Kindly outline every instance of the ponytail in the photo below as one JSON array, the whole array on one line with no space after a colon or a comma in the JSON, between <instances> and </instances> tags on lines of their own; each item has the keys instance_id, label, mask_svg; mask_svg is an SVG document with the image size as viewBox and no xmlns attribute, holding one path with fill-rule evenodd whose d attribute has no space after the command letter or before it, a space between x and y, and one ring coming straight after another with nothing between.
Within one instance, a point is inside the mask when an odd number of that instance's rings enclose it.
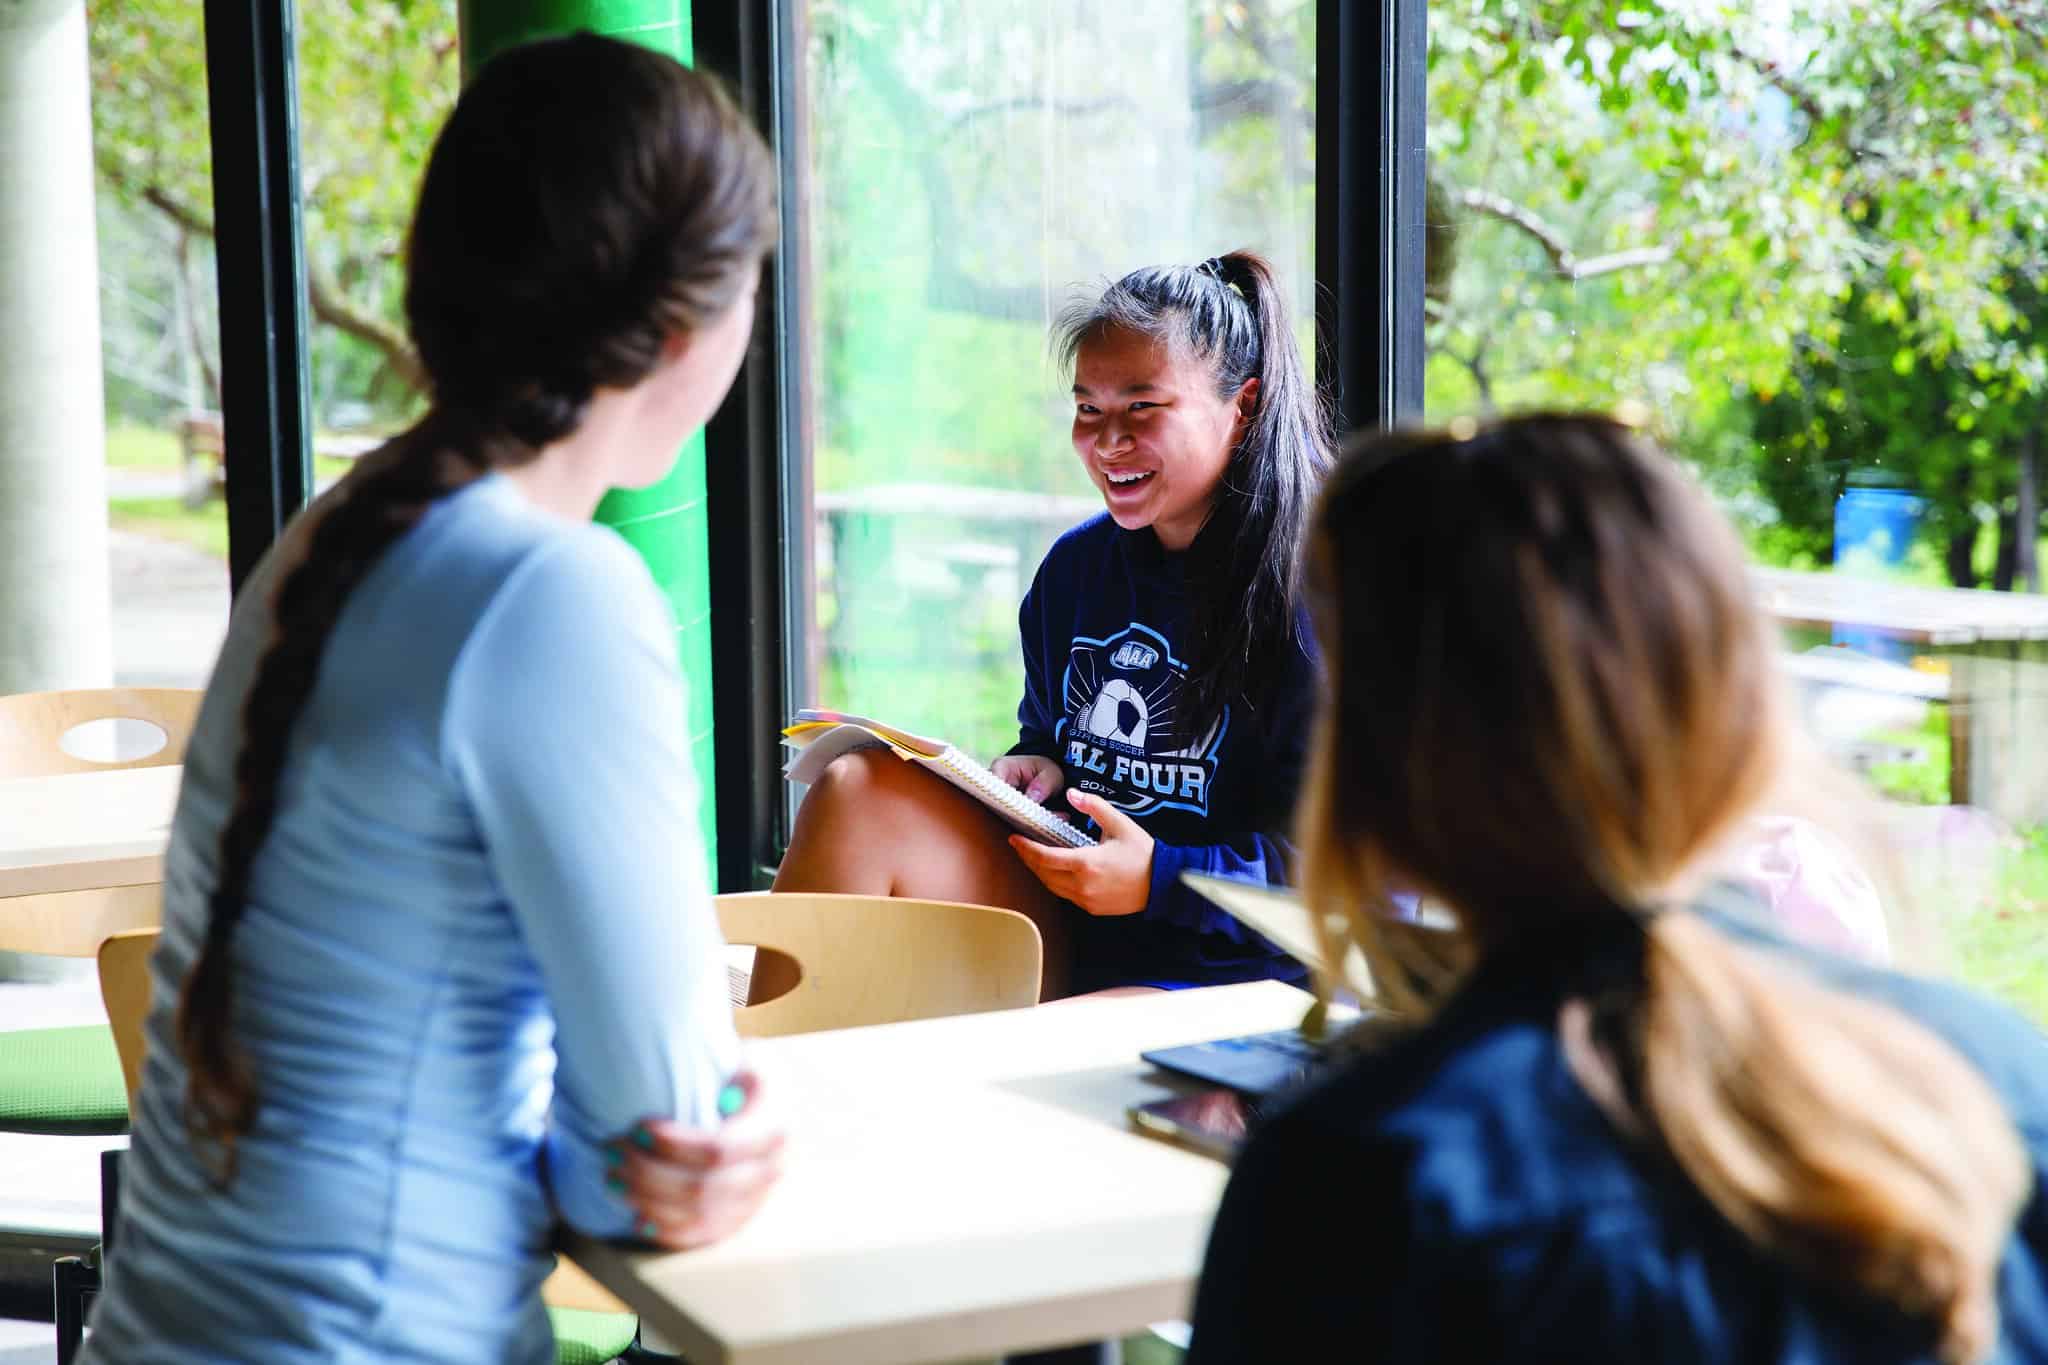
<instances>
[{"instance_id":1,"label":"ponytail","mask_svg":"<svg viewBox=\"0 0 2048 1365\"><path fill-rule=\"evenodd\" d=\"M1306 571L1327 683L1300 811L1301 883L1331 963L1362 950L1381 1001L1424 1014L1465 978L1464 960L1516 971L1556 992L1565 1056L1590 1096L1654 1165L1697 1192L1761 1256L1926 1323L1946 1365L1980 1361L1997 1346L1995 1275L2031 1180L2027 1154L1998 1094L1960 1053L1904 1012L1833 988L1685 910L1642 915L1631 906L1697 880L1746 819L1781 793L1792 722L1773 658L1777 639L1756 611L1741 543L1693 481L1635 431L1596 416L1531 415L1456 434L1405 433L1372 438L1329 478L1311 529ZM1423 954L1388 931L1377 912L1397 886L1454 909L1460 931Z\"/></svg>"},{"instance_id":2,"label":"ponytail","mask_svg":"<svg viewBox=\"0 0 2048 1365\"><path fill-rule=\"evenodd\" d=\"M1314 500L1333 460L1326 407L1306 374L1283 290L1269 263L1256 253L1241 249L1216 259L1215 279L1241 299L1250 316L1256 359L1250 376L1260 382L1251 419L1228 465L1214 514L1197 537L1190 559L1198 581L1193 587L1194 654L1199 671L1191 680L1190 700L1200 733L1234 696L1247 696L1256 707L1289 668L1289 653L1303 650L1298 621L1300 551Z\"/></svg>"},{"instance_id":3,"label":"ponytail","mask_svg":"<svg viewBox=\"0 0 2048 1365\"><path fill-rule=\"evenodd\" d=\"M1218 396L1232 398L1249 379L1259 381L1252 415L1225 469L1213 511L1190 548L1191 668L1184 703L1191 737L1207 732L1235 697L1260 705L1277 682L1293 670L1289 656L1308 647L1300 629L1298 560L1314 499L1334 457L1326 406L1305 370L1282 286L1268 261L1251 250L1237 250L1193 266L1144 268L1122 277L1096 299L1080 301L1063 312L1052 333L1056 355L1071 370L1082 345L1112 330L1141 335L1205 360L1213 372Z\"/></svg>"},{"instance_id":4,"label":"ponytail","mask_svg":"<svg viewBox=\"0 0 2048 1365\"><path fill-rule=\"evenodd\" d=\"M1737 945L1696 915L1666 912L1646 926L1642 990L1628 1012L1614 1062L1635 1095L1646 1134L1729 1223L1761 1251L1932 1324L1944 1365L1970 1365L1989 1356L1997 1339L1996 1278L2003 1249L2031 1181L2028 1159L2006 1110L1988 1082L1947 1043L1900 1012L1800 978Z\"/></svg>"},{"instance_id":5,"label":"ponytail","mask_svg":"<svg viewBox=\"0 0 2048 1365\"><path fill-rule=\"evenodd\" d=\"M175 1032L189 1071L186 1120L195 1137L220 1147L222 1182L233 1177L235 1141L252 1128L259 1098L246 1058L232 1040L233 990L232 941L247 900L252 865L271 828L292 729L315 688L328 639L347 599L385 550L413 526L432 502L475 479L487 467L475 441L445 441L446 423L431 417L368 459L389 461L361 478L311 530L303 560L285 576L274 597L276 636L257 667L242 708L242 742L235 766L236 801L222 831L216 879L202 948L180 995Z\"/></svg>"}]
</instances>

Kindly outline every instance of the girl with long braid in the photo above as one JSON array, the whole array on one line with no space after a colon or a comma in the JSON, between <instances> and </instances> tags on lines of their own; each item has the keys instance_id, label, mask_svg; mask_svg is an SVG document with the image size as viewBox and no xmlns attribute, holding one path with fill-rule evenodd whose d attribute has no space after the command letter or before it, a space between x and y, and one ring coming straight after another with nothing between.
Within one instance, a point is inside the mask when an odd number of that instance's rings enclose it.
<instances>
[{"instance_id":1,"label":"girl with long braid","mask_svg":"<svg viewBox=\"0 0 2048 1365\"><path fill-rule=\"evenodd\" d=\"M588 521L606 488L653 484L728 389L749 335L759 267L777 229L771 157L716 83L644 48L582 34L501 54L465 90L430 156L409 241L406 315L432 385L432 409L294 522L242 593L191 744L166 867L165 919L114 1267L84 1351L97 1361L552 1361L553 1340L539 1296L554 1224L685 1247L728 1233L750 1214L774 1177L780 1138L740 1069L707 881L672 620L644 566L617 535Z\"/></svg>"}]
</instances>

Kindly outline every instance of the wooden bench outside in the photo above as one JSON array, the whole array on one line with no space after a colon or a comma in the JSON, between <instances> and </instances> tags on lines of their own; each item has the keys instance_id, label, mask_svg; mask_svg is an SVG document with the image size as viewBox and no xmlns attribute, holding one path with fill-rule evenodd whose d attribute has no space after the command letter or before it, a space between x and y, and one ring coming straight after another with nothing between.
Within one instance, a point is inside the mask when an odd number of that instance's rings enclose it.
<instances>
[{"instance_id":1,"label":"wooden bench outside","mask_svg":"<svg viewBox=\"0 0 2048 1365\"><path fill-rule=\"evenodd\" d=\"M1822 628L1851 626L1900 640L1948 663L1951 802L1980 807L2014 826L2048 823L2048 595L1909 586L1855 578L1843 574L1753 569L1759 605L1783 626Z\"/></svg>"},{"instance_id":2,"label":"wooden bench outside","mask_svg":"<svg viewBox=\"0 0 2048 1365\"><path fill-rule=\"evenodd\" d=\"M191 411L180 417L177 430L180 443L183 502L188 508L197 509L224 492L224 424L221 414L211 411ZM321 433L315 436L314 452L317 457L354 460L383 444L387 437L376 435L348 435Z\"/></svg>"}]
</instances>

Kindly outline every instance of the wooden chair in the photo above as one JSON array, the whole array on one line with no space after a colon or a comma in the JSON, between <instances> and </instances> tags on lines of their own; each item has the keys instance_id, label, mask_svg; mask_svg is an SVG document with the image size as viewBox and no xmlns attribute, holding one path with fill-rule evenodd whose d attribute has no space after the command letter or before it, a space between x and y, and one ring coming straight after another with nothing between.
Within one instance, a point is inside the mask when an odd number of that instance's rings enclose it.
<instances>
[{"instance_id":1,"label":"wooden chair","mask_svg":"<svg viewBox=\"0 0 2048 1365\"><path fill-rule=\"evenodd\" d=\"M46 776L176 764L181 762L196 720L202 693L188 689L111 688L17 694L0 698L0 778ZM125 719L146 722L165 732L165 743L153 752L132 759L104 762L78 756L63 748L63 736L80 725L97 721Z\"/></svg>"},{"instance_id":2,"label":"wooden chair","mask_svg":"<svg viewBox=\"0 0 2048 1365\"><path fill-rule=\"evenodd\" d=\"M144 1024L152 996L148 965L160 936L158 928L129 930L109 937L98 949L98 972L111 1038L126 1112L132 1112L144 1057ZM104 1260L111 1251L118 1199L120 1150L101 1153L102 1233L100 1244L84 1257L63 1257L53 1264L54 1318L58 1365L70 1365L79 1350L91 1300L101 1286Z\"/></svg>"},{"instance_id":3,"label":"wooden chair","mask_svg":"<svg viewBox=\"0 0 2048 1365\"><path fill-rule=\"evenodd\" d=\"M768 1037L1022 1007L1038 1002L1043 950L1037 929L1027 917L1012 911L946 902L830 894L763 893L724 895L714 901L726 941L782 954L793 960L800 978L792 991L737 1011L736 1026L744 1037Z\"/></svg>"},{"instance_id":4,"label":"wooden chair","mask_svg":"<svg viewBox=\"0 0 2048 1365\"><path fill-rule=\"evenodd\" d=\"M104 940L97 954L98 978L123 1078L127 1104L132 1112L140 1082L145 1047L144 1026L153 993L148 967L161 933L156 928L126 931Z\"/></svg>"},{"instance_id":5,"label":"wooden chair","mask_svg":"<svg viewBox=\"0 0 2048 1365\"><path fill-rule=\"evenodd\" d=\"M17 694L0 698L0 778L37 777L182 763L202 695L196 690L114 688ZM126 1132L127 1119L113 1043L104 1026L87 1026L0 1032L0 1131L106 1135ZM161 886L145 884L0 899L0 951L90 958L108 936L160 922ZM150 754L114 762L98 762L67 752L62 740L75 727L98 720L143 720L163 731L164 743Z\"/></svg>"}]
</instances>

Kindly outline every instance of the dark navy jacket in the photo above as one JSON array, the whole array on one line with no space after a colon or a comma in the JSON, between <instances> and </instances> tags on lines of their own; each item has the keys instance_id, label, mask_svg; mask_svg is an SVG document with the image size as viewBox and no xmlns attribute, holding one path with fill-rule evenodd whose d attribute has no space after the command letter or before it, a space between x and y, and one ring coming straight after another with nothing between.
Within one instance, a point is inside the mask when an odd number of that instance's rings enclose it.
<instances>
[{"instance_id":1,"label":"dark navy jacket","mask_svg":"<svg viewBox=\"0 0 2048 1365\"><path fill-rule=\"evenodd\" d=\"M1541 950L1495 954L1434 1022L1417 1035L1351 1064L1267 1121L1243 1150L1215 1226L1199 1292L1190 1365L1275 1361L1488 1362L1656 1365L1731 1365L1932 1362L1927 1329L1884 1308L1852 1300L1759 1256L1685 1183L1640 1165L1571 1077L1554 1032L1562 974ZM2048 1361L2048 1039L2019 1017L1963 989L1798 954L1835 983L1905 1011L1959 1049L2002 1095L2033 1157L2036 1182L2000 1271L2001 1365Z\"/></svg>"},{"instance_id":2,"label":"dark navy jacket","mask_svg":"<svg viewBox=\"0 0 2048 1365\"><path fill-rule=\"evenodd\" d=\"M1187 679L1188 610L1182 555L1164 551L1151 531L1124 532L1104 513L1062 535L1044 560L1019 612L1027 685L1019 708L1020 742L1010 751L1060 760L1069 784L1102 796L1131 815L1155 840L1150 897L1145 911L1126 917L1076 916L1074 982L1082 991L1120 984L1211 984L1275 977L1298 981L1304 968L1178 882L1181 870L1196 870L1261 882L1286 881L1287 836L1306 752L1315 684L1315 663L1305 647L1295 648L1274 694L1256 702L1234 698L1216 724L1192 734L1180 703Z\"/></svg>"}]
</instances>

